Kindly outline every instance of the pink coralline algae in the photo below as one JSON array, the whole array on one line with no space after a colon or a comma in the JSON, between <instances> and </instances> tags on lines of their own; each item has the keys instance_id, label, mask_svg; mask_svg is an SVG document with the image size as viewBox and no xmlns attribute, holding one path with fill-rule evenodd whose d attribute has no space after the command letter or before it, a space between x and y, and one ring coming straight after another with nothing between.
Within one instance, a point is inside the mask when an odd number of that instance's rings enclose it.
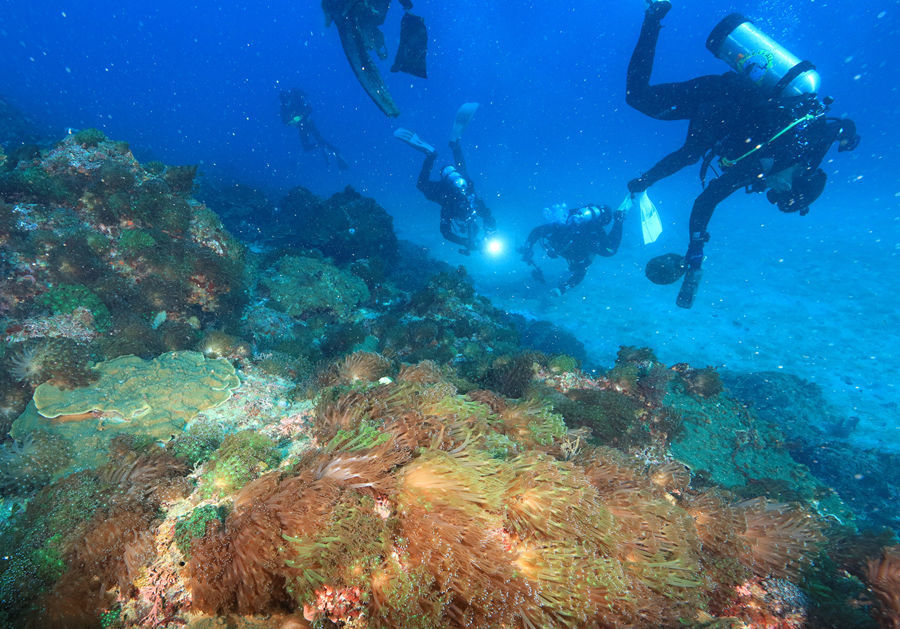
<instances>
[{"instance_id":1,"label":"pink coralline algae","mask_svg":"<svg viewBox=\"0 0 900 629\"><path fill-rule=\"evenodd\" d=\"M73 312L28 319L14 325L7 327L4 339L6 343L17 343L36 338L66 338L87 344L99 335L94 328L94 318L91 312L83 307L78 307Z\"/></svg>"},{"instance_id":2,"label":"pink coralline algae","mask_svg":"<svg viewBox=\"0 0 900 629\"><path fill-rule=\"evenodd\" d=\"M316 591L316 600L315 605L304 604L304 619L314 621L325 615L331 622L345 622L360 616L364 610L364 603L360 601L361 593L360 587L334 588L327 585Z\"/></svg>"},{"instance_id":3,"label":"pink coralline algae","mask_svg":"<svg viewBox=\"0 0 900 629\"><path fill-rule=\"evenodd\" d=\"M724 612L745 621L745 627L756 629L799 629L806 626L806 615L807 599L803 593L796 585L781 579L767 579L755 577L734 588L738 599Z\"/></svg>"},{"instance_id":4,"label":"pink coralline algae","mask_svg":"<svg viewBox=\"0 0 900 629\"><path fill-rule=\"evenodd\" d=\"M264 431L276 440L289 439L294 439L308 431L312 420L315 414L314 410L311 406L310 408L286 415L275 424L266 427Z\"/></svg>"},{"instance_id":5,"label":"pink coralline algae","mask_svg":"<svg viewBox=\"0 0 900 629\"><path fill-rule=\"evenodd\" d=\"M611 383L607 380L603 378L592 378L581 372L569 372L557 373L541 368L535 376L535 379L542 381L549 386L563 393L567 393L570 389L579 389L604 390L612 387Z\"/></svg>"}]
</instances>

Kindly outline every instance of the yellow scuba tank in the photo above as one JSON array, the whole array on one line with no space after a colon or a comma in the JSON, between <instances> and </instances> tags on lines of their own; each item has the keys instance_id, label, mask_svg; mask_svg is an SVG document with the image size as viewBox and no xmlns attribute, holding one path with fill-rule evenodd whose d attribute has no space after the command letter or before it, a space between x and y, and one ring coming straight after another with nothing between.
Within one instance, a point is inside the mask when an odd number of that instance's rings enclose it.
<instances>
[{"instance_id":1,"label":"yellow scuba tank","mask_svg":"<svg viewBox=\"0 0 900 629\"><path fill-rule=\"evenodd\" d=\"M796 96L806 94L817 94L822 80L811 62L801 60L761 31L742 15L734 13L727 16L714 28L707 39L706 46L716 57L724 61L736 71L746 76L772 96Z\"/></svg>"}]
</instances>

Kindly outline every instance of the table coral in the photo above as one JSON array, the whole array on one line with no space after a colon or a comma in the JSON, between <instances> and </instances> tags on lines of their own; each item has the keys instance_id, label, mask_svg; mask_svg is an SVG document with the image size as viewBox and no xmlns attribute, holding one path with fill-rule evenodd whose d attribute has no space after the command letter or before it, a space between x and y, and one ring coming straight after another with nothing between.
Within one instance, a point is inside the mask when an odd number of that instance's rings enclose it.
<instances>
[{"instance_id":1,"label":"table coral","mask_svg":"<svg viewBox=\"0 0 900 629\"><path fill-rule=\"evenodd\" d=\"M163 440L182 430L186 422L202 411L224 402L240 384L234 368L227 360L209 360L197 351L169 352L149 361L133 356L125 356L99 363L96 368L100 375L97 381L89 387L64 390L47 383L36 388L32 405L14 423L11 434L18 438L40 428L61 436L78 445L81 465L102 461L108 442L116 435L124 432L152 439Z\"/></svg>"}]
</instances>

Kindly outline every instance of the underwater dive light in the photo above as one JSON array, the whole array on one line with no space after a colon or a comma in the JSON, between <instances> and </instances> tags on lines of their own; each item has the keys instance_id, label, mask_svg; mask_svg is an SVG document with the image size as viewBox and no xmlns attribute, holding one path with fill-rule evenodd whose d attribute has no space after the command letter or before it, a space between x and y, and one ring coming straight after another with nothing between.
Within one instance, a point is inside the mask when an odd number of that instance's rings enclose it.
<instances>
[{"instance_id":1,"label":"underwater dive light","mask_svg":"<svg viewBox=\"0 0 900 629\"><path fill-rule=\"evenodd\" d=\"M485 244L485 252L492 256L497 256L503 253L505 248L504 243L500 238L492 237L487 240Z\"/></svg>"}]
</instances>

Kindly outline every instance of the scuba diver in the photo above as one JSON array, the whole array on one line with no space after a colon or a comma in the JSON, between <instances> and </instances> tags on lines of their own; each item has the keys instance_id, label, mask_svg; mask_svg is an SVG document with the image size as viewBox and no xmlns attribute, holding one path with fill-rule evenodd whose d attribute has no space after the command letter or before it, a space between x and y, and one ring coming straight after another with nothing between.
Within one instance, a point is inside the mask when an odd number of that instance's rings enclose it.
<instances>
[{"instance_id":1,"label":"scuba diver","mask_svg":"<svg viewBox=\"0 0 900 629\"><path fill-rule=\"evenodd\" d=\"M325 140L311 119L312 107L305 93L299 89L280 91L279 97L281 104L281 117L284 124L297 128L304 151L309 152L320 148L327 164L334 160L340 170L348 170L348 165L339 153L336 147Z\"/></svg>"},{"instance_id":2,"label":"scuba diver","mask_svg":"<svg viewBox=\"0 0 900 629\"><path fill-rule=\"evenodd\" d=\"M860 141L853 121L825 117L832 99L819 100L816 95L821 80L810 62L801 61L757 29L751 22L736 13L728 16L714 28L706 43L708 50L734 68L730 73L697 77L686 82L655 85L649 83L661 21L671 7L669 0L653 0L647 9L638 42L630 61L626 81L627 103L639 111L659 120L689 120L688 136L683 146L627 185L632 194L642 193L653 183L703 159L700 176L705 188L693 203L689 224L689 243L686 255L676 264L674 254L661 255L647 263L646 276L655 283L670 284L685 276L675 304L690 309L700 283L704 244L710 239L706 228L717 205L742 187L753 193L768 190L767 198L785 212L798 212L803 216L824 188L826 175L819 167L831 145L838 142L838 151L854 150ZM716 156L722 172L706 186L705 176Z\"/></svg>"},{"instance_id":3,"label":"scuba diver","mask_svg":"<svg viewBox=\"0 0 900 629\"><path fill-rule=\"evenodd\" d=\"M369 53L373 49L381 60L387 58L384 36L380 29L385 20L391 0L322 0L322 7L326 20L326 27L334 23L337 29L343 50L354 74L365 91L386 116L395 117L399 115L399 111ZM391 72L402 72L426 79L427 32L423 18L409 13L413 6L411 0L399 0L405 13L401 21L400 41Z\"/></svg>"},{"instance_id":4,"label":"scuba diver","mask_svg":"<svg viewBox=\"0 0 900 629\"><path fill-rule=\"evenodd\" d=\"M606 205L589 205L569 210L563 205L555 205L544 212L553 221L533 228L524 245L518 249L523 261L533 267L532 276L541 283L545 282L543 273L533 260L533 246L539 242L549 258L563 257L568 264L568 274L552 292L558 296L575 287L583 280L595 254L610 258L616 253L621 242L625 213L621 211L614 212ZM605 228L611 221L613 225L608 233Z\"/></svg>"},{"instance_id":5,"label":"scuba diver","mask_svg":"<svg viewBox=\"0 0 900 629\"><path fill-rule=\"evenodd\" d=\"M413 132L400 128L393 135L410 146L426 155L417 182L417 187L427 199L440 205L440 231L445 239L461 246L460 253L468 255L474 250L480 250L484 240L494 232L496 224L490 210L477 193L467 170L460 143L462 133L478 107L478 103L464 103L457 112L449 143L455 163L442 167L439 180L431 180L431 174L438 155L433 146L423 141Z\"/></svg>"}]
</instances>

